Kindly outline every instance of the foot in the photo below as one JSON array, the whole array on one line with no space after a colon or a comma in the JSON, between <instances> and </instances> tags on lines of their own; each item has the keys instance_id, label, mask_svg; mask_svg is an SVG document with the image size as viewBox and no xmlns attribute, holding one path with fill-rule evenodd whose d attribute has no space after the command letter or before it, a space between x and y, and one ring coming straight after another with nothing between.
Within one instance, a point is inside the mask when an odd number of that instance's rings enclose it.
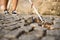
<instances>
[{"instance_id":1,"label":"foot","mask_svg":"<svg viewBox=\"0 0 60 40\"><path fill-rule=\"evenodd\" d=\"M12 14L17 14L16 11L12 11Z\"/></svg>"},{"instance_id":2,"label":"foot","mask_svg":"<svg viewBox=\"0 0 60 40\"><path fill-rule=\"evenodd\" d=\"M8 10L4 10L4 14L9 14Z\"/></svg>"}]
</instances>

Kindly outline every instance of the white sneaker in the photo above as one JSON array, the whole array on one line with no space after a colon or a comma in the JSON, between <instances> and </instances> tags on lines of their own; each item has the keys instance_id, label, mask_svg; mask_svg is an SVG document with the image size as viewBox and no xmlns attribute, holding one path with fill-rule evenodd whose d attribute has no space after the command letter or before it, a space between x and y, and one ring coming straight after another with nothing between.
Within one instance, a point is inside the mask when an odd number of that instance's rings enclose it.
<instances>
[{"instance_id":1,"label":"white sneaker","mask_svg":"<svg viewBox=\"0 0 60 40\"><path fill-rule=\"evenodd\" d=\"M6 10L4 10L4 14L8 14L10 13Z\"/></svg>"},{"instance_id":2,"label":"white sneaker","mask_svg":"<svg viewBox=\"0 0 60 40\"><path fill-rule=\"evenodd\" d=\"M12 14L17 14L17 12L16 11L12 11Z\"/></svg>"}]
</instances>

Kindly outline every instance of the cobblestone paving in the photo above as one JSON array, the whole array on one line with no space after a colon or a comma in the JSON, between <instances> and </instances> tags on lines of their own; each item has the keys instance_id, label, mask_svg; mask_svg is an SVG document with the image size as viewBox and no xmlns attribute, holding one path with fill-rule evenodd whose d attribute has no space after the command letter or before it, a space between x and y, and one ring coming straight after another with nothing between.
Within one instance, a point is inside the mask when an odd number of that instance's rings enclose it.
<instances>
[{"instance_id":1,"label":"cobblestone paving","mask_svg":"<svg viewBox=\"0 0 60 40\"><path fill-rule=\"evenodd\" d=\"M43 19L47 22L52 23L47 26L49 26L55 29L51 30L50 28L50 30L46 27L42 27L42 25L41 21L39 21L37 16L35 15L22 15L24 14L18 15L13 15L15 14L10 15L6 15L0 14L0 40L60 40L60 17L54 16L43 16Z\"/></svg>"}]
</instances>

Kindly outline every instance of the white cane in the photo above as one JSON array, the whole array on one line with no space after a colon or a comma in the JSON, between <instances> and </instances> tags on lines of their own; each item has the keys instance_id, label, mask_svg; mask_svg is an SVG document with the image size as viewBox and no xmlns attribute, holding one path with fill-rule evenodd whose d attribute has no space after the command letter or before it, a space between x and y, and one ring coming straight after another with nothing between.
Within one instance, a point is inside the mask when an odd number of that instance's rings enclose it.
<instances>
[{"instance_id":1,"label":"white cane","mask_svg":"<svg viewBox=\"0 0 60 40\"><path fill-rule=\"evenodd\" d=\"M34 5L32 5L33 4L31 0L28 1L31 3L31 4L33 8L36 13L41 21L44 22L43 19L37 10Z\"/></svg>"}]
</instances>

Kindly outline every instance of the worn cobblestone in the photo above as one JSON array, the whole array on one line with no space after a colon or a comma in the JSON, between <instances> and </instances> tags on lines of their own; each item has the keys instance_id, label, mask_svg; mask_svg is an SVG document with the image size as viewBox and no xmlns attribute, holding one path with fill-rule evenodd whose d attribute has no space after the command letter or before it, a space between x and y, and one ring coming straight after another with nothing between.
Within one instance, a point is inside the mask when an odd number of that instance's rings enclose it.
<instances>
[{"instance_id":1,"label":"worn cobblestone","mask_svg":"<svg viewBox=\"0 0 60 40\"><path fill-rule=\"evenodd\" d=\"M60 29L57 28L60 28L60 20L59 22L60 18L59 17L55 17L55 16L51 18L46 16L42 18L47 22L52 23L52 22L55 23L50 26L58 29L51 30L47 30L49 29L47 28L42 27L42 24L39 20L37 16L31 15L4 15L0 14L0 40L60 40ZM34 21L36 20L33 18L37 18L38 21ZM54 21L53 19L54 17ZM27 18L27 16L28 16L28 17Z\"/></svg>"}]
</instances>

